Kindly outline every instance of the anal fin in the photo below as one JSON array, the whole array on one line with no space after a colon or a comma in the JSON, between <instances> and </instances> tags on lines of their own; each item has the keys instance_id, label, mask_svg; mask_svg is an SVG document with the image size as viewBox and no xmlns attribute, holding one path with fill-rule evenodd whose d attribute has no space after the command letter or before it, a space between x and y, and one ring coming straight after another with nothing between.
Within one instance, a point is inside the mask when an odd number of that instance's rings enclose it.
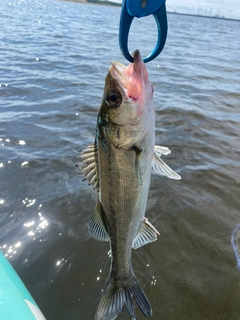
<instances>
[{"instance_id":1,"label":"anal fin","mask_svg":"<svg viewBox=\"0 0 240 320\"><path fill-rule=\"evenodd\" d=\"M157 236L160 236L160 234L157 230L148 220L149 219L144 218L144 220L133 242L132 248L136 249L146 244L153 242L157 240Z\"/></svg>"},{"instance_id":2,"label":"anal fin","mask_svg":"<svg viewBox=\"0 0 240 320\"><path fill-rule=\"evenodd\" d=\"M109 237L103 218L103 210L99 201L96 205L94 213L92 219L89 221L88 228L89 233L92 237L93 238L99 241L109 241Z\"/></svg>"}]
</instances>

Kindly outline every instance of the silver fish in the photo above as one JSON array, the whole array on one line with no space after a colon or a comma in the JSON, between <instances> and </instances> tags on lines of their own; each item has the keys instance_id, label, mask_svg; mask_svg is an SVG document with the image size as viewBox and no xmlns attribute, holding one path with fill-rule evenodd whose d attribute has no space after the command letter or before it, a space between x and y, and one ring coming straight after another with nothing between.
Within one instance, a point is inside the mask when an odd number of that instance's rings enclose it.
<instances>
[{"instance_id":1,"label":"silver fish","mask_svg":"<svg viewBox=\"0 0 240 320\"><path fill-rule=\"evenodd\" d=\"M152 309L133 272L131 261L132 248L136 249L148 243L155 241L160 234L145 217L145 213L150 182L151 171L157 174L166 176L173 179L181 179L181 177L166 165L161 158L161 154L165 155L171 153L167 147L155 146L155 114L153 102L153 87L149 81L148 73L138 50L133 53L134 61L127 66L115 61L111 65L105 81L105 86L102 103L98 114L95 143L89 146L81 152L81 172L87 181L97 190L98 200L94 214L88 226L89 232L92 237L101 241L109 241L111 252L111 268L102 297L95 316L95 320L111 320L116 319L119 313L123 311L124 304L132 318L136 319L135 308L135 302L146 318L152 315Z\"/></svg>"}]
</instances>

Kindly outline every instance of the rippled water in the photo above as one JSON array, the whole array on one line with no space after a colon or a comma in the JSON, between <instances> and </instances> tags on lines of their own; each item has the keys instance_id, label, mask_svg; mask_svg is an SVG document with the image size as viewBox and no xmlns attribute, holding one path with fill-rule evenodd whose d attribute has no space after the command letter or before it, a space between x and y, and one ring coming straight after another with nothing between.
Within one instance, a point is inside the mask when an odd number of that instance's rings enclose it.
<instances>
[{"instance_id":1,"label":"rippled water","mask_svg":"<svg viewBox=\"0 0 240 320\"><path fill-rule=\"evenodd\" d=\"M78 176L71 159L84 144L93 143L97 113L101 100L105 76L111 61L115 59L125 63L118 46L118 25L120 8L64 2L0 0L0 167L0 247L12 263L34 297L48 320L93 319L102 289L109 270L108 244L95 242L89 237L86 225L92 214L97 195ZM182 176L181 182L153 176L146 215L161 233L159 240L133 252L133 262L137 277L152 305L154 320L240 320L240 275L230 241L234 227L240 222L240 47L239 22L181 16L168 14L169 30L167 43L162 55L147 65L150 77L155 89L154 97L156 108L156 142L171 149L173 153L165 158L166 162ZM139 48L146 56L155 45L156 33L155 21L151 18L135 20L130 37L130 49ZM130 319L126 312L119 319ZM137 319L144 319L139 311Z\"/></svg>"}]
</instances>

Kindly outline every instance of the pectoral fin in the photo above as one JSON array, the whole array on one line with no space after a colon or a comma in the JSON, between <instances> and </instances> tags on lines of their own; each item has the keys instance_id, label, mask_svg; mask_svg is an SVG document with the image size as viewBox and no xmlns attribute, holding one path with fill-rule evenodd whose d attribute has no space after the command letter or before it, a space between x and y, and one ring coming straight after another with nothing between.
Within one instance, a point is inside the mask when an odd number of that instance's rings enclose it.
<instances>
[{"instance_id":1,"label":"pectoral fin","mask_svg":"<svg viewBox=\"0 0 240 320\"><path fill-rule=\"evenodd\" d=\"M132 247L135 249L136 249L144 245L157 240L157 236L161 235L160 234L150 222L145 218L137 234L135 239L134 239Z\"/></svg>"},{"instance_id":2,"label":"pectoral fin","mask_svg":"<svg viewBox=\"0 0 240 320\"><path fill-rule=\"evenodd\" d=\"M162 154L165 155L167 155L171 153L170 149L166 147L155 145L154 148L155 153L156 153L160 158Z\"/></svg>"},{"instance_id":3,"label":"pectoral fin","mask_svg":"<svg viewBox=\"0 0 240 320\"><path fill-rule=\"evenodd\" d=\"M152 165L152 173L155 174L163 176L166 176L171 179L180 180L181 178L182 177L175 172L161 159L161 155L163 154L166 155L172 152L168 149L169 148L159 146L155 146L154 155L153 154Z\"/></svg>"},{"instance_id":4,"label":"pectoral fin","mask_svg":"<svg viewBox=\"0 0 240 320\"><path fill-rule=\"evenodd\" d=\"M142 151L135 146L132 149L134 150L136 155L135 162L135 169L139 184L142 185L142 181L141 172L139 164L139 157Z\"/></svg>"},{"instance_id":5,"label":"pectoral fin","mask_svg":"<svg viewBox=\"0 0 240 320\"><path fill-rule=\"evenodd\" d=\"M89 233L92 237L93 238L99 241L109 241L109 237L104 221L103 211L100 202L98 202L95 208L95 210L92 219L89 221L88 228Z\"/></svg>"}]
</instances>

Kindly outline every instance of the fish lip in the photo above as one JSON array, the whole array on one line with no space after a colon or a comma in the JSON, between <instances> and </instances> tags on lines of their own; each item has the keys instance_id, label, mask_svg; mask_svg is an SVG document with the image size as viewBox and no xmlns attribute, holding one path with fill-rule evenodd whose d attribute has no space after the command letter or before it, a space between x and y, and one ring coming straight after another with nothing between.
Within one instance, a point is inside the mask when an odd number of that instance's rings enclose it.
<instances>
[{"instance_id":1,"label":"fish lip","mask_svg":"<svg viewBox=\"0 0 240 320\"><path fill-rule=\"evenodd\" d=\"M135 72L139 74L141 73L142 67L146 68L145 67L144 63L141 57L140 51L137 48L132 54L133 59L134 57L134 62L129 64L128 66L127 66L122 63L115 60L112 63L109 69L111 76L120 82L120 84L124 86L125 87L123 83L125 81L120 81L122 77L124 79L122 80L128 81L128 77L124 74L124 70L125 71L132 65Z\"/></svg>"},{"instance_id":2,"label":"fish lip","mask_svg":"<svg viewBox=\"0 0 240 320\"><path fill-rule=\"evenodd\" d=\"M112 77L116 82L120 90L123 94L126 101L130 102L132 106L134 105L138 117L142 117L147 111L146 104L147 106L148 100L152 99L153 92L153 88L149 81L148 72L144 62L141 57L140 51L137 48L133 53L134 62L126 66L123 64L116 61L113 61L110 67L109 72Z\"/></svg>"},{"instance_id":3,"label":"fish lip","mask_svg":"<svg viewBox=\"0 0 240 320\"><path fill-rule=\"evenodd\" d=\"M132 55L134 59L133 65L134 65L135 72L140 73L142 69L142 67L146 68L145 67L144 63L141 57L140 51L137 48L132 54Z\"/></svg>"},{"instance_id":4,"label":"fish lip","mask_svg":"<svg viewBox=\"0 0 240 320\"><path fill-rule=\"evenodd\" d=\"M132 54L134 61L135 62L131 63L127 66L115 60L112 63L109 69L109 71L113 79L117 81L128 98L132 98L133 100L137 100L137 97L135 97L130 93L136 91L135 84L133 80L135 78L141 79L143 78L143 74L147 74L147 78L148 78L148 74L144 63L141 57L140 51L137 48ZM144 82L146 82L146 77Z\"/></svg>"}]
</instances>

